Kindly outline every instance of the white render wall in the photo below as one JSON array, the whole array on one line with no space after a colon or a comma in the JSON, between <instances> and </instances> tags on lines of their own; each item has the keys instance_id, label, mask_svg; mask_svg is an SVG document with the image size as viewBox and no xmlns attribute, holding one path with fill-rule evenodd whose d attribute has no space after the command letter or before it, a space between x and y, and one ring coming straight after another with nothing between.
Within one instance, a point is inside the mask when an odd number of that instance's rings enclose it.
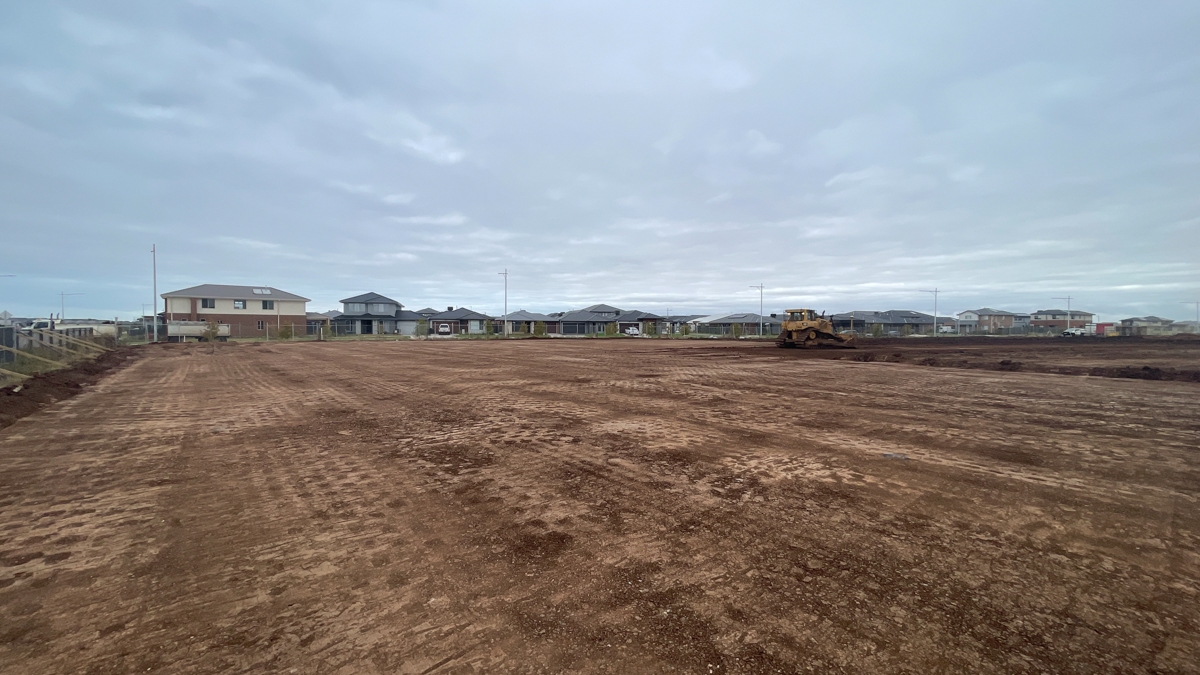
<instances>
[{"instance_id":1,"label":"white render wall","mask_svg":"<svg viewBox=\"0 0 1200 675\"><path fill-rule=\"evenodd\" d=\"M246 309L234 309L234 299L215 299L215 308L201 308L201 299L196 297L196 311L198 315L205 314L229 314L246 313L247 315L274 314L289 316L306 316L306 302L302 301L282 300L274 300L274 309L262 309L262 300L267 299L259 295L252 298L246 298ZM166 299L166 311L170 313L191 315L192 298L171 297Z\"/></svg>"}]
</instances>

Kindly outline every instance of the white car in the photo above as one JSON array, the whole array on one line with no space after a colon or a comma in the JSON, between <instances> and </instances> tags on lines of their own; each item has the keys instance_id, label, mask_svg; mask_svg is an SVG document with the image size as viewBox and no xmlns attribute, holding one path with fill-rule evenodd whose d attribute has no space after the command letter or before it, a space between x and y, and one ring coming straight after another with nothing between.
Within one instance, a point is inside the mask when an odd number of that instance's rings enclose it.
<instances>
[{"instance_id":1,"label":"white car","mask_svg":"<svg viewBox=\"0 0 1200 675\"><path fill-rule=\"evenodd\" d=\"M641 334L639 328L634 326L630 326L625 329L624 332L627 335L634 336L638 336Z\"/></svg>"},{"instance_id":2,"label":"white car","mask_svg":"<svg viewBox=\"0 0 1200 675\"><path fill-rule=\"evenodd\" d=\"M1063 331L1062 336L1064 337L1083 336L1087 334L1085 328L1069 328Z\"/></svg>"}]
</instances>

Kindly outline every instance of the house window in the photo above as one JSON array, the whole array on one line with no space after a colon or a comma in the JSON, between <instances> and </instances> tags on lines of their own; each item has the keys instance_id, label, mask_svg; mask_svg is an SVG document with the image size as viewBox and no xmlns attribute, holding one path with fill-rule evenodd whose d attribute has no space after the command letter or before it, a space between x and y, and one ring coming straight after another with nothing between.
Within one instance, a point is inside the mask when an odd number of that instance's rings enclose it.
<instances>
[{"instance_id":1,"label":"house window","mask_svg":"<svg viewBox=\"0 0 1200 675\"><path fill-rule=\"evenodd\" d=\"M265 321L259 320L257 323L257 327L260 331L265 329Z\"/></svg>"},{"instance_id":2,"label":"house window","mask_svg":"<svg viewBox=\"0 0 1200 675\"><path fill-rule=\"evenodd\" d=\"M267 310L274 310L274 300L262 300L262 309Z\"/></svg>"},{"instance_id":3,"label":"house window","mask_svg":"<svg viewBox=\"0 0 1200 675\"><path fill-rule=\"evenodd\" d=\"M366 313L366 304L362 303L345 303L345 313L350 314L361 314Z\"/></svg>"},{"instance_id":4,"label":"house window","mask_svg":"<svg viewBox=\"0 0 1200 675\"><path fill-rule=\"evenodd\" d=\"M201 301L201 307L205 309L215 309L215 299L209 298L202 298Z\"/></svg>"},{"instance_id":5,"label":"house window","mask_svg":"<svg viewBox=\"0 0 1200 675\"><path fill-rule=\"evenodd\" d=\"M234 309L246 309L246 300L234 300Z\"/></svg>"}]
</instances>

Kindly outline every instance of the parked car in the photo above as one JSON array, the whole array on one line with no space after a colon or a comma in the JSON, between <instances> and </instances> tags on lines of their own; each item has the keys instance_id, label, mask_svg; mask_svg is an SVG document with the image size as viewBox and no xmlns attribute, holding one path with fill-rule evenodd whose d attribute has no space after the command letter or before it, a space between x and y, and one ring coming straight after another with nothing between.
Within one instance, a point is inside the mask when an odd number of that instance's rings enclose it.
<instances>
[{"instance_id":1,"label":"parked car","mask_svg":"<svg viewBox=\"0 0 1200 675\"><path fill-rule=\"evenodd\" d=\"M631 336L638 336L641 334L639 328L635 326L631 326L624 330L625 334Z\"/></svg>"},{"instance_id":2,"label":"parked car","mask_svg":"<svg viewBox=\"0 0 1200 675\"><path fill-rule=\"evenodd\" d=\"M1063 331L1062 336L1064 337L1083 336L1087 334L1086 330L1084 328L1074 327L1073 328L1069 328Z\"/></svg>"}]
</instances>

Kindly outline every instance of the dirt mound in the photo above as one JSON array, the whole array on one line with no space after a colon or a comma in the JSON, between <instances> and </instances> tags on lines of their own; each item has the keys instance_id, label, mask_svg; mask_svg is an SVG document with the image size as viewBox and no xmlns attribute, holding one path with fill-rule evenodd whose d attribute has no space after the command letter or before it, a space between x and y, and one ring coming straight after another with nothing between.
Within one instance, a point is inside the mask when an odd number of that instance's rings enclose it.
<instances>
[{"instance_id":1,"label":"dirt mound","mask_svg":"<svg viewBox=\"0 0 1200 675\"><path fill-rule=\"evenodd\" d=\"M5 428L21 418L31 414L44 406L76 395L86 386L94 383L107 373L141 356L135 347L126 347L104 353L96 359L83 362L71 367L36 375L22 382L0 389L0 428Z\"/></svg>"}]
</instances>

